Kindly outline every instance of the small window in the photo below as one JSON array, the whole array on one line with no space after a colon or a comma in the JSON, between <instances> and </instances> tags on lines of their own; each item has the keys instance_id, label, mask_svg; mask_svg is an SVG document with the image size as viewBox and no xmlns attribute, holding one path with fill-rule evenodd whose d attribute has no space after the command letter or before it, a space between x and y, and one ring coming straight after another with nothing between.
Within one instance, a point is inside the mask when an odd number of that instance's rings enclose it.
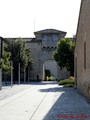
<instances>
[{"instance_id":1,"label":"small window","mask_svg":"<svg viewBox=\"0 0 90 120\"><path fill-rule=\"evenodd\" d=\"M84 44L84 69L86 69L86 41Z\"/></svg>"},{"instance_id":2,"label":"small window","mask_svg":"<svg viewBox=\"0 0 90 120\"><path fill-rule=\"evenodd\" d=\"M47 50L48 49L51 47L47 46Z\"/></svg>"},{"instance_id":3,"label":"small window","mask_svg":"<svg viewBox=\"0 0 90 120\"><path fill-rule=\"evenodd\" d=\"M44 50L46 47L43 47Z\"/></svg>"}]
</instances>

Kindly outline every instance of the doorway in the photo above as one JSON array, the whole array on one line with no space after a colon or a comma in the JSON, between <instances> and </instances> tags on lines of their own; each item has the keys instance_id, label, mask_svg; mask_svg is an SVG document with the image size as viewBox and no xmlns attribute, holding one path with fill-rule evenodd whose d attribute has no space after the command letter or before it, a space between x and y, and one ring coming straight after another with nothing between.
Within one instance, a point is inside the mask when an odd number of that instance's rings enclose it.
<instances>
[{"instance_id":1,"label":"doorway","mask_svg":"<svg viewBox=\"0 0 90 120\"><path fill-rule=\"evenodd\" d=\"M46 69L45 72L45 80L47 80L47 76L50 77L51 75L50 70Z\"/></svg>"}]
</instances>

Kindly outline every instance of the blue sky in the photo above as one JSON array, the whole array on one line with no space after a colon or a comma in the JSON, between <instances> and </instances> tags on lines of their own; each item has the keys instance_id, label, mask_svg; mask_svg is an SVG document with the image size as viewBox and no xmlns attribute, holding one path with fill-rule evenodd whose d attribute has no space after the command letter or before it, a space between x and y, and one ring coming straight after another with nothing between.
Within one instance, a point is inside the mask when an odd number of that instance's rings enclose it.
<instances>
[{"instance_id":1,"label":"blue sky","mask_svg":"<svg viewBox=\"0 0 90 120\"><path fill-rule=\"evenodd\" d=\"M0 0L0 36L5 37L34 37L34 36L33 32L35 31L52 28L55 29L67 32L67 36L70 37L71 37L76 33L78 18L79 13L80 5L81 0Z\"/></svg>"}]
</instances>

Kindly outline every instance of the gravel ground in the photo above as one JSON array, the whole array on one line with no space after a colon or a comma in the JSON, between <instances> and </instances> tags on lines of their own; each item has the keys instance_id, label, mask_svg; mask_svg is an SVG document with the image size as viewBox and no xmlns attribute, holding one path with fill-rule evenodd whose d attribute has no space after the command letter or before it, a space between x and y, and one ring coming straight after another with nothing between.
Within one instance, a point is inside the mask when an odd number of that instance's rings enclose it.
<instances>
[{"instance_id":1,"label":"gravel ground","mask_svg":"<svg viewBox=\"0 0 90 120\"><path fill-rule=\"evenodd\" d=\"M7 98L20 92L30 88L31 86L31 84L22 84L20 85L16 84L14 85L12 86L14 87L9 86L5 86L1 88L3 89L0 91L0 100L6 99Z\"/></svg>"},{"instance_id":2,"label":"gravel ground","mask_svg":"<svg viewBox=\"0 0 90 120\"><path fill-rule=\"evenodd\" d=\"M57 93L55 97L56 99L57 95L58 97L60 93L63 92L52 107L48 114L46 116L44 120L90 120L90 104L86 101L85 97L84 97L79 94L78 93L77 89L73 88L66 88L62 87L58 87L54 89L53 88L53 92L56 92Z\"/></svg>"}]
</instances>

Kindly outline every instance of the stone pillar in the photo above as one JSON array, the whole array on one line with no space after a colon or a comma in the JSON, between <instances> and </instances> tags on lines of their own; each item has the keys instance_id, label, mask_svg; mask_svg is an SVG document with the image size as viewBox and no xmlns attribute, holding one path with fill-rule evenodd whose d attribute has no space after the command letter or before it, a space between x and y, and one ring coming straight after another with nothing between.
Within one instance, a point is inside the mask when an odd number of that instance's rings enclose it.
<instances>
[{"instance_id":1,"label":"stone pillar","mask_svg":"<svg viewBox=\"0 0 90 120\"><path fill-rule=\"evenodd\" d=\"M19 62L18 69L18 83L20 86L20 64Z\"/></svg>"},{"instance_id":2,"label":"stone pillar","mask_svg":"<svg viewBox=\"0 0 90 120\"><path fill-rule=\"evenodd\" d=\"M11 71L11 88L13 85L13 61L11 59L11 68L12 66Z\"/></svg>"},{"instance_id":3,"label":"stone pillar","mask_svg":"<svg viewBox=\"0 0 90 120\"><path fill-rule=\"evenodd\" d=\"M29 81L29 65L28 67L28 83Z\"/></svg>"},{"instance_id":4,"label":"stone pillar","mask_svg":"<svg viewBox=\"0 0 90 120\"><path fill-rule=\"evenodd\" d=\"M11 45L10 49L11 48L10 52L11 50L11 88L13 85L13 45L14 47L13 43L12 41Z\"/></svg>"},{"instance_id":5,"label":"stone pillar","mask_svg":"<svg viewBox=\"0 0 90 120\"><path fill-rule=\"evenodd\" d=\"M18 83L20 86L20 78L21 80L20 75L20 67L21 59L20 52L20 48L19 50L19 57L18 70Z\"/></svg>"},{"instance_id":6,"label":"stone pillar","mask_svg":"<svg viewBox=\"0 0 90 120\"><path fill-rule=\"evenodd\" d=\"M26 81L26 71L24 67L24 84Z\"/></svg>"}]
</instances>

